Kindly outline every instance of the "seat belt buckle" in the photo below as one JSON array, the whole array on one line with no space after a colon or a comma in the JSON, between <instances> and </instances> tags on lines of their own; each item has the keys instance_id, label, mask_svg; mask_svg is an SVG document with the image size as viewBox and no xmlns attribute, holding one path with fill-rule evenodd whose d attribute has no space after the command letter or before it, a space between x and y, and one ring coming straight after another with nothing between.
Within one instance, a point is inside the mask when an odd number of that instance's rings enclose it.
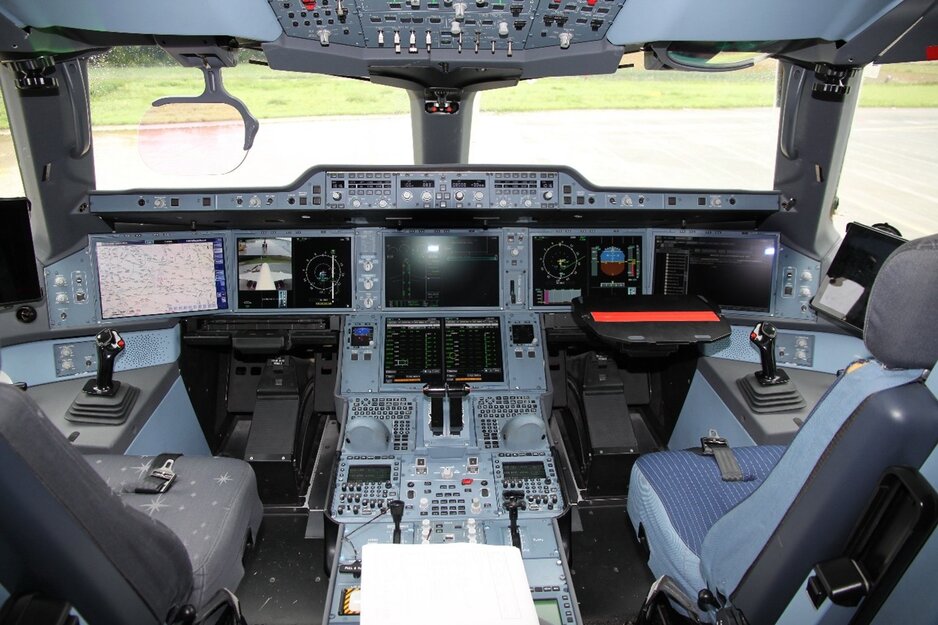
<instances>
[{"instance_id":1,"label":"seat belt buckle","mask_svg":"<svg viewBox=\"0 0 938 625\"><path fill-rule=\"evenodd\" d=\"M148 477L161 481L153 489L158 493L166 493L178 477L173 470L174 460L170 458L166 460L162 466L154 468L150 473Z\"/></svg>"},{"instance_id":2,"label":"seat belt buckle","mask_svg":"<svg viewBox=\"0 0 938 625\"><path fill-rule=\"evenodd\" d=\"M725 438L717 436L705 436L700 439L701 443L702 455L713 456L716 448L728 448L729 446L727 441Z\"/></svg>"}]
</instances>

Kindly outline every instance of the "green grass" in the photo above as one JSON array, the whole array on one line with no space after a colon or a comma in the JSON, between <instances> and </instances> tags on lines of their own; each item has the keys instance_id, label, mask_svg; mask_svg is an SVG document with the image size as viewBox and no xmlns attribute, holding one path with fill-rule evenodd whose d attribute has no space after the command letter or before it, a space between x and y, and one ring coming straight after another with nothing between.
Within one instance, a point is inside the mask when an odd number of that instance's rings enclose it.
<instances>
[{"instance_id":1,"label":"green grass","mask_svg":"<svg viewBox=\"0 0 938 625\"><path fill-rule=\"evenodd\" d=\"M762 64L750 70L729 73L711 74L625 70L611 76L557 78L526 81L516 87L483 92L480 96L482 110L496 112L586 109L643 109L764 107L774 104L774 64ZM262 119L336 115L373 115L406 114L409 110L408 98L402 90L361 81L270 70L265 67L244 64L224 73L225 83L229 91L243 100L257 117ZM98 126L134 126L144 120L152 100L169 95L196 95L202 91L201 73L176 67L92 67L90 74L93 123ZM882 68L878 77L865 80L860 106L883 107L938 107L938 64L915 64ZM198 118L189 121L218 119L217 109L197 106ZM0 128L7 128L6 110L0 106Z\"/></svg>"}]
</instances>

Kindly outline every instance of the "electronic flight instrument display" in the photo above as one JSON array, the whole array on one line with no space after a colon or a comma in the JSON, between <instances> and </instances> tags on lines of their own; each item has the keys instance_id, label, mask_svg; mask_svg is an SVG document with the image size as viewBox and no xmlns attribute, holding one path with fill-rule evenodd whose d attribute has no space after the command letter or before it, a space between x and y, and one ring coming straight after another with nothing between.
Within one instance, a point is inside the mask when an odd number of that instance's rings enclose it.
<instances>
[{"instance_id":1,"label":"electronic flight instrument display","mask_svg":"<svg viewBox=\"0 0 938 625\"><path fill-rule=\"evenodd\" d=\"M502 382L504 378L500 321L498 317L461 318L394 318L386 320L384 355L384 384L404 383L483 382Z\"/></svg>"},{"instance_id":2,"label":"electronic flight instrument display","mask_svg":"<svg viewBox=\"0 0 938 625\"><path fill-rule=\"evenodd\" d=\"M454 308L497 307L499 303L499 238L495 236L467 235L433 236L419 235L385 236L385 270L386 306L390 308Z\"/></svg>"},{"instance_id":3,"label":"electronic flight instrument display","mask_svg":"<svg viewBox=\"0 0 938 625\"><path fill-rule=\"evenodd\" d=\"M546 236L537 235L532 238L534 306L555 306L568 304L578 296L633 295L641 294L642 276L642 235L602 235Z\"/></svg>"},{"instance_id":4,"label":"electronic flight instrument display","mask_svg":"<svg viewBox=\"0 0 938 625\"><path fill-rule=\"evenodd\" d=\"M240 309L288 309L349 308L351 304L351 237L251 237L237 239L238 273L238 304Z\"/></svg>"}]
</instances>

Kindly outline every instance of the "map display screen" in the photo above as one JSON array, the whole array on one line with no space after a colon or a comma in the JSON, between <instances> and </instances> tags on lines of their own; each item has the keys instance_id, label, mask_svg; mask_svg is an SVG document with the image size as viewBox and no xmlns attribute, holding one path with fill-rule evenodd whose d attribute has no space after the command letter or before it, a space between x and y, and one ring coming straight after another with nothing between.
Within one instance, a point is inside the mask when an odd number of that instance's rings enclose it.
<instances>
[{"instance_id":1,"label":"map display screen","mask_svg":"<svg viewBox=\"0 0 938 625\"><path fill-rule=\"evenodd\" d=\"M205 238L146 241L96 241L94 248L98 277L102 319L110 319L168 314L223 310L228 308L223 238Z\"/></svg>"}]
</instances>

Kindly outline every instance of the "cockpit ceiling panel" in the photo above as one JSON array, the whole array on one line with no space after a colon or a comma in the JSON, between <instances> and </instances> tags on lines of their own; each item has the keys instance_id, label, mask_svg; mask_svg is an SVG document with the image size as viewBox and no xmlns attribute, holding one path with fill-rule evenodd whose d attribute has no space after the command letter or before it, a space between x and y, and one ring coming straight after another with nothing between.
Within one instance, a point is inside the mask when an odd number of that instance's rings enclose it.
<instances>
[{"instance_id":1,"label":"cockpit ceiling panel","mask_svg":"<svg viewBox=\"0 0 938 625\"><path fill-rule=\"evenodd\" d=\"M769 2L754 2L750 0L627 0L607 33L609 41L617 46L658 41L778 41L803 40L848 41L900 4L904 0L784 0Z\"/></svg>"},{"instance_id":2,"label":"cockpit ceiling panel","mask_svg":"<svg viewBox=\"0 0 938 625\"><path fill-rule=\"evenodd\" d=\"M226 36L264 42L276 40L282 33L282 29L266 0L160 0L156 2L144 0L125 0L121 2L105 2L94 0L0 0L0 11L16 24L37 29L52 28L64 28L90 31L133 34L193 36Z\"/></svg>"},{"instance_id":3,"label":"cockpit ceiling panel","mask_svg":"<svg viewBox=\"0 0 938 625\"><path fill-rule=\"evenodd\" d=\"M404 57L410 48L424 48L427 44L455 48L462 32L463 49L492 45L499 49L521 49L574 44L606 38L613 45L631 45L659 41L772 41L805 40L848 41L906 0L709 0L415 0L181 0L106 2L95 0L0 0L0 11L18 26L42 29L59 28L130 34L195 36L228 36L270 43L282 35L365 48L394 48L394 31L399 31Z\"/></svg>"}]
</instances>

